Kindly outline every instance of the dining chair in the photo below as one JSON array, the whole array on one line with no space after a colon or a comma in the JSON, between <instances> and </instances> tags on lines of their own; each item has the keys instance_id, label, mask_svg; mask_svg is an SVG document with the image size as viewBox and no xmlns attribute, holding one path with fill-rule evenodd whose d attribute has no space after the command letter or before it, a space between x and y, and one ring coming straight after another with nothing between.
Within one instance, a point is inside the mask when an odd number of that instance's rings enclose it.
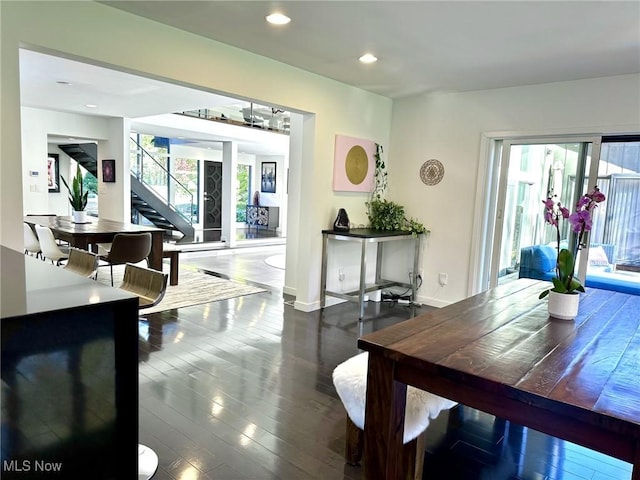
<instances>
[{"instance_id":1,"label":"dining chair","mask_svg":"<svg viewBox=\"0 0 640 480\"><path fill-rule=\"evenodd\" d=\"M39 225L35 225L36 234L39 241L43 258L49 260L56 265L60 265L62 261L68 259L69 253L69 248L58 244L51 229L47 227Z\"/></svg>"},{"instance_id":2,"label":"dining chair","mask_svg":"<svg viewBox=\"0 0 640 480\"><path fill-rule=\"evenodd\" d=\"M36 213L37 214L30 213L32 214L27 214L24 216L28 217L32 217L36 216L41 217L57 217L58 215L54 213L44 213L40 214ZM69 246L69 242L56 238L56 242L58 245Z\"/></svg>"},{"instance_id":3,"label":"dining chair","mask_svg":"<svg viewBox=\"0 0 640 480\"><path fill-rule=\"evenodd\" d=\"M100 259L109 264L111 273L111 284L113 287L113 265L123 265L129 263L137 263L147 259L148 266L148 258L151 251L152 241L152 237L150 233L146 232L144 233L121 233L114 236L111 246L106 254L100 255Z\"/></svg>"},{"instance_id":4,"label":"dining chair","mask_svg":"<svg viewBox=\"0 0 640 480\"><path fill-rule=\"evenodd\" d=\"M23 222L25 254L33 255L37 258L41 258L42 254L39 241L36 235L29 224Z\"/></svg>"},{"instance_id":5,"label":"dining chair","mask_svg":"<svg viewBox=\"0 0 640 480\"><path fill-rule=\"evenodd\" d=\"M95 254L85 250L77 248L71 248L69 252L69 257L67 262L64 267L65 269L90 278L96 279L99 260L99 256Z\"/></svg>"},{"instance_id":6,"label":"dining chair","mask_svg":"<svg viewBox=\"0 0 640 480\"><path fill-rule=\"evenodd\" d=\"M158 304L164 297L167 287L168 275L159 271L127 263L125 268L123 281L119 288L135 295L139 297L139 309L149 308ZM159 460L157 454L149 447L143 444L139 444L138 473L140 480L147 480L153 477L157 469ZM140 317L139 321L146 320Z\"/></svg>"},{"instance_id":7,"label":"dining chair","mask_svg":"<svg viewBox=\"0 0 640 480\"><path fill-rule=\"evenodd\" d=\"M139 309L149 308L156 305L163 299L166 292L168 278L168 274L156 270L135 265L128 262L125 266L123 281L119 288L135 295L139 297Z\"/></svg>"}]
</instances>

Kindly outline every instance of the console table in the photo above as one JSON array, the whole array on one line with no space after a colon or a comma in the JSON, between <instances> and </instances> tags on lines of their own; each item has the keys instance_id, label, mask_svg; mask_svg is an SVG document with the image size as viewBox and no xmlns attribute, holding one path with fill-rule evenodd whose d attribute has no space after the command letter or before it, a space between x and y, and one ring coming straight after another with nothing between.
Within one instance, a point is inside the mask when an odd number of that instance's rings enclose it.
<instances>
[{"instance_id":1,"label":"console table","mask_svg":"<svg viewBox=\"0 0 640 480\"><path fill-rule=\"evenodd\" d=\"M321 308L326 307L326 295L359 303L359 321L364 317L365 301L365 293L395 286L411 288L411 303L415 302L417 289L417 275L414 273L419 271L419 257L422 235L418 235L405 231L385 231L362 228L342 232L331 230L322 230L323 237L320 297ZM344 293L326 290L327 276L328 244L329 240L347 242L354 242L360 244L360 275L359 286L357 290ZM412 248L413 258L413 275L410 283L382 279L381 269L385 242L406 241L408 248ZM375 245L377 249L375 280L373 284L366 285L366 249L369 244Z\"/></svg>"},{"instance_id":2,"label":"console table","mask_svg":"<svg viewBox=\"0 0 640 480\"><path fill-rule=\"evenodd\" d=\"M137 470L138 454L138 303L137 297L0 245L1 299L1 374L3 385L1 422L3 427L2 450L2 478L44 478L48 472L54 478L89 478L103 480L134 477ZM60 470L60 476L51 472Z\"/></svg>"},{"instance_id":3,"label":"console table","mask_svg":"<svg viewBox=\"0 0 640 480\"><path fill-rule=\"evenodd\" d=\"M246 221L247 225L264 226L268 229L276 229L279 225L279 207L269 206L247 205L246 210Z\"/></svg>"}]
</instances>

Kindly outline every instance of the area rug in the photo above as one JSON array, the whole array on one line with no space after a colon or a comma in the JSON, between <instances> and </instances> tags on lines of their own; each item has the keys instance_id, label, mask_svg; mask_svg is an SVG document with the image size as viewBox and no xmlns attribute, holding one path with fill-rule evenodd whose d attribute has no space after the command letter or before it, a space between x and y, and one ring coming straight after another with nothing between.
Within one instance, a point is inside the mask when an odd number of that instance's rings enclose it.
<instances>
[{"instance_id":1,"label":"area rug","mask_svg":"<svg viewBox=\"0 0 640 480\"><path fill-rule=\"evenodd\" d=\"M161 302L155 306L140 311L145 314L223 300L263 292L267 290L212 276L189 266L179 265L179 280L178 285L172 286L168 283L165 295ZM108 266L101 266L99 270L98 281L105 284L110 285L110 275ZM122 282L124 266L114 266L114 287L119 286ZM168 272L168 265L165 265L165 272Z\"/></svg>"},{"instance_id":2,"label":"area rug","mask_svg":"<svg viewBox=\"0 0 640 480\"><path fill-rule=\"evenodd\" d=\"M277 254L279 255L275 255L267 257L264 261L266 264L276 268L284 270L285 268L285 262L286 258L285 254Z\"/></svg>"}]
</instances>

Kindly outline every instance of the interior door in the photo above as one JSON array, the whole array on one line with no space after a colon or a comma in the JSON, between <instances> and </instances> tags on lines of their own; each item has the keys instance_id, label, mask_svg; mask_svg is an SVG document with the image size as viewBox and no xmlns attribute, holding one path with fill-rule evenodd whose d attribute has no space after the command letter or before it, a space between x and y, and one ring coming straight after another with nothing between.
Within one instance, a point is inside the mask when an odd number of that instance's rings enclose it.
<instances>
[{"instance_id":1,"label":"interior door","mask_svg":"<svg viewBox=\"0 0 640 480\"><path fill-rule=\"evenodd\" d=\"M543 216L543 200L550 194L555 196L572 211L578 197L583 193L583 186L591 164L590 160L594 152L594 144L599 148L599 139L583 138L532 140L504 140L503 145L496 205L496 218L490 269L489 287L518 277L517 270L519 266L521 248L532 245L556 243L553 229L545 223ZM566 223L561 240L567 240L572 234Z\"/></svg>"},{"instance_id":2,"label":"interior door","mask_svg":"<svg viewBox=\"0 0 640 480\"><path fill-rule=\"evenodd\" d=\"M216 232L220 235L222 226L222 190L223 186L222 169L222 163L211 161L205 161L204 204L203 227L207 235Z\"/></svg>"}]
</instances>

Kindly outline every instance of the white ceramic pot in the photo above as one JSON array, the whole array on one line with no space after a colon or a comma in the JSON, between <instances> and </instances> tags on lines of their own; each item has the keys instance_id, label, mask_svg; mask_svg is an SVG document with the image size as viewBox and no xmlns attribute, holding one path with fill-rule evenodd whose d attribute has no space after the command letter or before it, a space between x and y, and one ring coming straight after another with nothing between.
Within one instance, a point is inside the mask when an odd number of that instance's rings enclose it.
<instances>
[{"instance_id":1,"label":"white ceramic pot","mask_svg":"<svg viewBox=\"0 0 640 480\"><path fill-rule=\"evenodd\" d=\"M578 293L572 294L566 294L550 291L548 298L548 312L551 317L564 320L573 320L578 314L580 296Z\"/></svg>"},{"instance_id":2,"label":"white ceramic pot","mask_svg":"<svg viewBox=\"0 0 640 480\"><path fill-rule=\"evenodd\" d=\"M86 211L77 211L73 210L72 212L73 220L74 223L87 223L87 216Z\"/></svg>"}]
</instances>

